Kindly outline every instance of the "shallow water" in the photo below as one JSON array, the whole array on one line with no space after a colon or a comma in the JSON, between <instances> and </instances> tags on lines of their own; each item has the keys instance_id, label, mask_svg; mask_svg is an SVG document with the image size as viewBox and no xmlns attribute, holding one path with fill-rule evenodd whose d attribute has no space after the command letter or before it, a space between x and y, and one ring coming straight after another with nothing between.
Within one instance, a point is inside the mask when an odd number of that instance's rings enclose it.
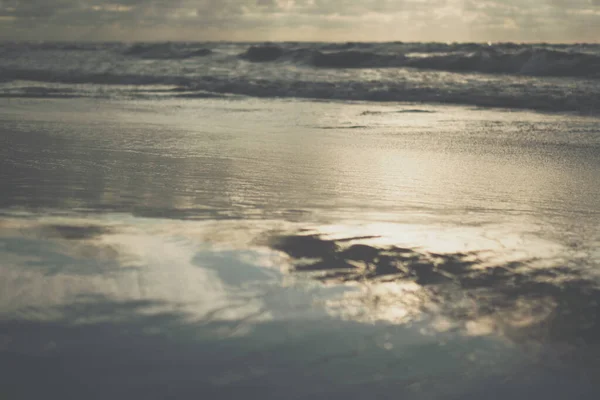
<instances>
[{"instance_id":1,"label":"shallow water","mask_svg":"<svg viewBox=\"0 0 600 400\"><path fill-rule=\"evenodd\" d=\"M600 370L598 335L600 211L600 136L598 118L411 104L346 103L233 98L229 99L139 101L6 99L1 102L0 191L0 393L10 398L130 398L265 397L465 399L470 398L596 398L600 390L595 378Z\"/></svg>"}]
</instances>

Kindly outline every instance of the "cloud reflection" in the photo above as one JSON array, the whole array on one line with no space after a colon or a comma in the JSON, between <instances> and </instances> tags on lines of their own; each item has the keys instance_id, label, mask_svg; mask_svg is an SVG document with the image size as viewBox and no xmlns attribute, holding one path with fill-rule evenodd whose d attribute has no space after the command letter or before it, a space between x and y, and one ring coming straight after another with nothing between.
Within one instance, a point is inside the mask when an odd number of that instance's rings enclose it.
<instances>
[{"instance_id":1,"label":"cloud reflection","mask_svg":"<svg viewBox=\"0 0 600 400\"><path fill-rule=\"evenodd\" d=\"M552 392L546 366L578 358L562 370L570 373L573 365L594 367L581 376L590 377L597 365L593 348L600 345L596 317L600 292L594 280L579 267L527 258L516 260L479 248L436 252L434 240L418 248L364 231L362 235L341 237L342 227L322 226L322 233L279 222L155 220L108 214L102 218L42 217L5 218L0 221L0 383L0 393L15 398L38 398L43 391L59 396L124 398L124 393L143 393L146 399L161 399L170 394L182 398L208 397L235 398L254 395L263 398L282 398L292 390L303 398L381 398L393 393L404 398L463 398L477 388L512 379L504 393L519 393L533 381L537 390ZM596 390L593 384L580 385L572 378L566 392L589 394ZM116 250L109 264L97 253L81 250L110 246ZM538 353L521 355L519 345L530 341L542 348ZM5 386L1 376L10 377Z\"/></svg>"},{"instance_id":2,"label":"cloud reflection","mask_svg":"<svg viewBox=\"0 0 600 400\"><path fill-rule=\"evenodd\" d=\"M0 315L18 315L31 309L40 309L78 303L81 296L104 296L116 301L145 301L160 302L176 312L184 311L194 319L252 321L268 319L269 313L264 310L262 301L257 293L261 288L221 279L217 270L211 269L205 259L210 255L218 257L223 264L231 264L241 271L257 269L257 260L237 260L238 253L217 249L193 236L200 233L210 236L211 228L206 224L178 235L177 228L167 223L148 220L145 224L138 220L138 225L129 225L124 217L115 216L104 219L65 217L44 217L39 219L17 218L5 218L0 226L0 250L2 257L0 268ZM272 280L271 276L256 272L253 276L265 284Z\"/></svg>"},{"instance_id":3,"label":"cloud reflection","mask_svg":"<svg viewBox=\"0 0 600 400\"><path fill-rule=\"evenodd\" d=\"M429 319L432 331L458 331L471 336L498 335L514 340L537 340L569 343L580 342L599 345L600 325L598 318L598 305L600 301L600 288L596 280L586 274L584 266L552 263L534 258L511 261L491 262L488 254L479 251L438 253L429 250L363 244L361 238L332 239L316 234L298 234L274 238L272 247L291 256L296 273L307 273L315 279L329 285L350 284L355 290L328 302L331 312L344 318L370 322L412 323Z\"/></svg>"}]
</instances>

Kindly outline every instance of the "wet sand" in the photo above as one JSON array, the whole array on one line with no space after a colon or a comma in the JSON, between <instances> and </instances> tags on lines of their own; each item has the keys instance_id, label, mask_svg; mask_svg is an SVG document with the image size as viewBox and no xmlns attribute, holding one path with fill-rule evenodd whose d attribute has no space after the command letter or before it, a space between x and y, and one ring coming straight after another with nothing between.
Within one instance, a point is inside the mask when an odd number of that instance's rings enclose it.
<instances>
[{"instance_id":1,"label":"wet sand","mask_svg":"<svg viewBox=\"0 0 600 400\"><path fill-rule=\"evenodd\" d=\"M164 398L233 397L466 399L597 397L600 366L598 335L600 212L600 135L597 118L408 104L336 103L302 101L222 100L175 101L13 100L2 100L0 151L0 394L12 399L49 398Z\"/></svg>"}]
</instances>

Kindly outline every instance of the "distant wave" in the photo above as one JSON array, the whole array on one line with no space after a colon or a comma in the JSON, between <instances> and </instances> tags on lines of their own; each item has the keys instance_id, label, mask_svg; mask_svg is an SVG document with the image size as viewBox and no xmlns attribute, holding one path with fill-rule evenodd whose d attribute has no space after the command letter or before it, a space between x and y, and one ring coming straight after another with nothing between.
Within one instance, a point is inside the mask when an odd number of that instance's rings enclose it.
<instances>
[{"instance_id":1,"label":"distant wave","mask_svg":"<svg viewBox=\"0 0 600 400\"><path fill-rule=\"evenodd\" d=\"M402 52L392 53L390 48L384 48L387 52L369 50L355 44L323 46L325 50L313 48L290 48L274 45L252 46L239 57L252 62L294 61L319 68L389 68L406 67L457 72L499 73L535 76L555 76L600 78L600 56L581 52L538 48L521 48L517 45L504 44L497 47L483 47L475 44L464 44L459 47L461 51L447 53L447 46L440 45L402 48ZM417 51L424 54L420 56L410 56ZM466 49L474 51L465 52Z\"/></svg>"},{"instance_id":2,"label":"distant wave","mask_svg":"<svg viewBox=\"0 0 600 400\"><path fill-rule=\"evenodd\" d=\"M131 46L124 51L123 54L137 57L145 59L182 59L196 57L202 57L210 55L212 51L206 48L193 49L187 48L176 43L139 43Z\"/></svg>"},{"instance_id":3,"label":"distant wave","mask_svg":"<svg viewBox=\"0 0 600 400\"><path fill-rule=\"evenodd\" d=\"M195 97L240 95L258 97L290 97L358 101L377 101L463 104L481 107L497 107L600 114L600 45L537 45L506 43L495 44L467 43L452 44L436 43L268 43L259 44L233 43L99 43L22 43L0 42L0 96L54 97L125 96L134 98L158 96L155 88L163 87L160 96ZM164 60L169 62L147 62L147 60Z\"/></svg>"},{"instance_id":4,"label":"distant wave","mask_svg":"<svg viewBox=\"0 0 600 400\"><path fill-rule=\"evenodd\" d=\"M306 65L322 68L366 68L399 67L403 65L406 57L400 54L379 54L374 52L354 50L330 51L322 51L310 48L286 48L275 45L264 45L260 46L252 46L238 57L253 62L291 61Z\"/></svg>"},{"instance_id":5,"label":"distant wave","mask_svg":"<svg viewBox=\"0 0 600 400\"><path fill-rule=\"evenodd\" d=\"M248 45L228 43L222 44L172 42L123 44L119 43L106 43L0 42L0 54L8 58L32 52L58 52L65 54L102 52L132 59L177 60L208 57L216 53L213 49L222 46L240 49L238 54L232 54L231 63L237 58L252 63L288 63L307 67L333 69L368 68L410 68L465 73L505 74L544 77L549 76L600 79L600 45L588 44L564 45L500 43L496 44L470 43L404 43L400 42L384 43L271 43Z\"/></svg>"},{"instance_id":6,"label":"distant wave","mask_svg":"<svg viewBox=\"0 0 600 400\"><path fill-rule=\"evenodd\" d=\"M317 51L312 56L310 62L314 67L333 68L379 68L400 67L405 65L406 57L401 54L397 55L391 54L381 54L363 51L349 50L350 51L329 52L329 53Z\"/></svg>"},{"instance_id":7,"label":"distant wave","mask_svg":"<svg viewBox=\"0 0 600 400\"><path fill-rule=\"evenodd\" d=\"M251 46L247 51L242 54L240 54L240 58L255 62L265 62L274 61L282 57L285 53L284 49L278 46L270 45L266 45L262 46Z\"/></svg>"},{"instance_id":8,"label":"distant wave","mask_svg":"<svg viewBox=\"0 0 600 400\"><path fill-rule=\"evenodd\" d=\"M480 50L467 54L457 54L409 59L405 66L448 71L469 72L500 73L540 76L563 76L600 78L600 56L575 52L541 49L527 49L509 53L490 49L488 50Z\"/></svg>"},{"instance_id":9,"label":"distant wave","mask_svg":"<svg viewBox=\"0 0 600 400\"><path fill-rule=\"evenodd\" d=\"M395 67L403 66L406 59L404 55L383 54L367 51L352 50L332 51L326 52L318 50L306 48L298 48L286 49L282 47L274 45L265 45L261 46L251 46L247 51L240 55L240 58L253 62L292 61L321 68L368 68Z\"/></svg>"},{"instance_id":10,"label":"distant wave","mask_svg":"<svg viewBox=\"0 0 600 400\"><path fill-rule=\"evenodd\" d=\"M42 51L47 50L56 51L54 50L63 51L96 51L106 49L113 49L117 47L122 47L123 45L119 43L106 43L84 42L0 42L0 49L19 51Z\"/></svg>"}]
</instances>

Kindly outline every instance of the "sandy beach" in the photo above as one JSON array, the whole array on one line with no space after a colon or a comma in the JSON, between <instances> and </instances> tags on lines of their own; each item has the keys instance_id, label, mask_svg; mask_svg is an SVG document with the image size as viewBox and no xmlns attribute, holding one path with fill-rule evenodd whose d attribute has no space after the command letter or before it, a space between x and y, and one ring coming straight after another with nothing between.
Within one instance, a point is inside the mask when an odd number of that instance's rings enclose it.
<instances>
[{"instance_id":1,"label":"sandy beach","mask_svg":"<svg viewBox=\"0 0 600 400\"><path fill-rule=\"evenodd\" d=\"M227 398L280 398L531 399L597 398L599 363L598 322L600 243L600 134L595 116L433 104L264 99L233 96L227 98L130 100L5 98L0 101L0 394L10 399L55 398Z\"/></svg>"}]
</instances>

